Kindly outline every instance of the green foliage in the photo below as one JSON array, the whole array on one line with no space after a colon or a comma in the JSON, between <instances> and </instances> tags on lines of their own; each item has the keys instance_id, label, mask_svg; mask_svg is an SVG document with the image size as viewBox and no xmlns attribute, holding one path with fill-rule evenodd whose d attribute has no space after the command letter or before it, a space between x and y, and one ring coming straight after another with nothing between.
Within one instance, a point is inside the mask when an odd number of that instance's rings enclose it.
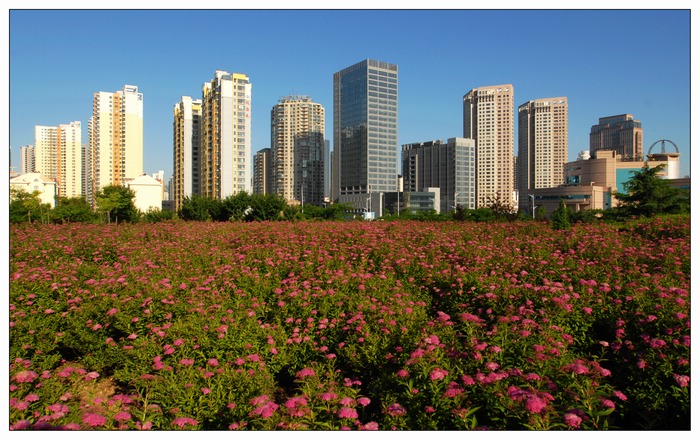
<instances>
[{"instance_id":1,"label":"green foliage","mask_svg":"<svg viewBox=\"0 0 700 440\"><path fill-rule=\"evenodd\" d=\"M184 198L181 208L178 212L178 216L182 219L188 221L202 221L211 220L212 218L210 214L211 206L218 202L210 197L203 197L195 194Z\"/></svg>"},{"instance_id":2,"label":"green foliage","mask_svg":"<svg viewBox=\"0 0 700 440\"><path fill-rule=\"evenodd\" d=\"M546 210L544 206L537 206L535 210L535 219L539 221L545 221L546 219Z\"/></svg>"},{"instance_id":3,"label":"green foliage","mask_svg":"<svg viewBox=\"0 0 700 440\"><path fill-rule=\"evenodd\" d=\"M570 219L571 223L581 222L584 223L592 223L598 221L603 215L603 210L582 210L570 214Z\"/></svg>"},{"instance_id":4,"label":"green foliage","mask_svg":"<svg viewBox=\"0 0 700 440\"><path fill-rule=\"evenodd\" d=\"M60 198L56 207L51 214L51 218L54 223L62 223L73 222L90 223L96 221L98 217L88 202L82 197L71 197L69 198Z\"/></svg>"},{"instance_id":5,"label":"green foliage","mask_svg":"<svg viewBox=\"0 0 700 440\"><path fill-rule=\"evenodd\" d=\"M670 187L669 183L658 175L665 165L661 165L651 168L646 163L640 171L635 172L632 178L624 184L626 193L617 192L613 193L620 203L619 210L624 216L642 216L649 217L659 214L690 212L689 192Z\"/></svg>"},{"instance_id":6,"label":"green foliage","mask_svg":"<svg viewBox=\"0 0 700 440\"><path fill-rule=\"evenodd\" d=\"M9 219L11 223L33 222L36 221L43 222L47 220L51 209L49 204L42 204L40 198L40 192L36 191L29 193L21 189L12 188L10 191L10 196Z\"/></svg>"},{"instance_id":7,"label":"green foliage","mask_svg":"<svg viewBox=\"0 0 700 440\"><path fill-rule=\"evenodd\" d=\"M134 222L138 220L139 216L138 211L134 204L135 192L129 188L118 185L110 185L105 187L96 194L97 211L105 214L107 222L110 223L114 220L116 222Z\"/></svg>"},{"instance_id":8,"label":"green foliage","mask_svg":"<svg viewBox=\"0 0 700 440\"><path fill-rule=\"evenodd\" d=\"M150 208L148 211L142 214L142 220L149 223L156 223L158 222L172 220L176 218L175 212L169 210L165 210L154 208Z\"/></svg>"},{"instance_id":9,"label":"green foliage","mask_svg":"<svg viewBox=\"0 0 700 440\"><path fill-rule=\"evenodd\" d=\"M306 219L341 220L347 217L346 211L347 212L353 209L349 204L338 203L340 204L331 204L324 207L313 205L305 205L303 214Z\"/></svg>"},{"instance_id":10,"label":"green foliage","mask_svg":"<svg viewBox=\"0 0 700 440\"><path fill-rule=\"evenodd\" d=\"M287 205L286 201L280 196L273 194L254 194L248 198L250 210L245 214L244 219L248 221L254 221L277 220L284 218L284 214L283 213Z\"/></svg>"},{"instance_id":11,"label":"green foliage","mask_svg":"<svg viewBox=\"0 0 700 440\"><path fill-rule=\"evenodd\" d=\"M571 221L570 219L572 214L570 209L566 205L563 199L561 199L559 206L552 214L550 218L552 225L553 229L560 230L569 229L571 226Z\"/></svg>"}]
</instances>

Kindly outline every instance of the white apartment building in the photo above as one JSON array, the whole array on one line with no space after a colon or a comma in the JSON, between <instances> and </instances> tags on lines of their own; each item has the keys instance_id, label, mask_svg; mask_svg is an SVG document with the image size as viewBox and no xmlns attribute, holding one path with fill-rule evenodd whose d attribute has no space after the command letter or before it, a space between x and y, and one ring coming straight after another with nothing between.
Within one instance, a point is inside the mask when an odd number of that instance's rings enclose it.
<instances>
[{"instance_id":1,"label":"white apartment building","mask_svg":"<svg viewBox=\"0 0 700 440\"><path fill-rule=\"evenodd\" d=\"M514 182L514 133L513 112L514 108L513 99L514 92L512 84L505 84L472 89L463 98L464 129L463 138L474 139L476 144L476 208L487 207L496 200L509 204L515 209Z\"/></svg>"},{"instance_id":2,"label":"white apartment building","mask_svg":"<svg viewBox=\"0 0 700 440\"><path fill-rule=\"evenodd\" d=\"M252 189L251 138L251 101L252 85L247 75L236 73L231 73L221 70L216 70L214 79L202 86L202 114L200 134L200 162L199 167L200 195L221 199L244 191L250 194Z\"/></svg>"},{"instance_id":3,"label":"white apartment building","mask_svg":"<svg viewBox=\"0 0 700 440\"><path fill-rule=\"evenodd\" d=\"M54 180L57 184L57 192L60 197L76 197L82 194L81 127L79 120L68 124L61 124L57 126L35 126L34 161L34 170L44 177Z\"/></svg>"},{"instance_id":4,"label":"white apartment building","mask_svg":"<svg viewBox=\"0 0 700 440\"><path fill-rule=\"evenodd\" d=\"M22 174L34 172L35 167L35 163L34 146L30 145L20 147L20 174Z\"/></svg>"},{"instance_id":5,"label":"white apartment building","mask_svg":"<svg viewBox=\"0 0 700 440\"><path fill-rule=\"evenodd\" d=\"M125 85L121 91L113 92L96 92L93 97L93 115L88 122L89 152L84 153L91 165L88 174L91 181L87 186L89 188L86 196L90 202L97 191L109 185L124 185L127 179L133 179L143 174L143 94L138 92L137 86Z\"/></svg>"}]
</instances>

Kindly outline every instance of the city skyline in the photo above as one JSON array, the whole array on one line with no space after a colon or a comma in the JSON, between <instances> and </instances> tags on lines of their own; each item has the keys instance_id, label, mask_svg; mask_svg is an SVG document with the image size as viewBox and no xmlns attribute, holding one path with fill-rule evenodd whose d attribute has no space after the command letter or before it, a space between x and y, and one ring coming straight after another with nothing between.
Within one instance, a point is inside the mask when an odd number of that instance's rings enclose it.
<instances>
[{"instance_id":1,"label":"city skyline","mask_svg":"<svg viewBox=\"0 0 700 440\"><path fill-rule=\"evenodd\" d=\"M127 83L137 86L144 97L144 173L164 170L167 178L173 174L172 108L184 96L200 99L202 86L216 69L247 74L253 86L251 158L259 150L270 147L270 111L282 96L306 95L327 109L326 138L332 137L333 73L365 59L377 59L398 65L401 76L398 91L398 145L462 136L462 97L471 89L498 84L514 84L514 107L545 96L567 96L569 101L569 136L568 161L574 160L580 151L589 149L589 130L603 117L630 113L644 125L644 154L657 139L671 139L681 150L681 175L690 175L690 10L426 10L228 10L224 11L126 10L119 11L73 10L11 10L9 16L9 122L12 167L19 170L21 146L33 145L35 125L56 126L79 120L85 131L91 111L92 94L102 90L117 90ZM238 22L243 41L216 52L202 46L188 29L196 22L221 23ZM313 50L297 50L303 42L307 45L313 28ZM64 32L54 33L49 22L62 22ZM118 38L113 29L126 26L130 32ZM286 23L311 23L308 27L280 26ZM499 22L500 32L491 30L493 19ZM88 56L93 45L103 49ZM66 53L79 54L67 62ZM527 23L526 38L520 35Z\"/></svg>"}]
</instances>

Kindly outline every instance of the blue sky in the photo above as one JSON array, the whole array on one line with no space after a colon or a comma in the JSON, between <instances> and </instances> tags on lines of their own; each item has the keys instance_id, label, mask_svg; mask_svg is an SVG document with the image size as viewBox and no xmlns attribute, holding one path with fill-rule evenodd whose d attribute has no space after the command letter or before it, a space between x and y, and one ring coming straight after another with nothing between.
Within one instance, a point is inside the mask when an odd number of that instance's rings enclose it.
<instances>
[{"instance_id":1,"label":"blue sky","mask_svg":"<svg viewBox=\"0 0 700 440\"><path fill-rule=\"evenodd\" d=\"M399 65L399 144L462 136L462 96L473 88L506 83L514 84L515 107L531 99L566 96L569 103L569 159L574 161L579 151L588 149L590 128L602 117L630 113L643 124L645 154L655 140L670 139L681 151L681 175L690 174L691 41L690 10L680 10L9 10L9 138L13 166L19 170L19 146L34 144L34 125L56 125L77 120L83 124L83 143L87 143L87 126L94 91L118 91L126 84L137 85L144 96L144 172L172 171L172 108L184 94L200 98L202 84L212 78L216 69L248 74L252 83L252 151L270 146L270 111L280 98L291 94L307 95L326 108L326 138L332 139L332 74L367 57Z\"/></svg>"}]
</instances>

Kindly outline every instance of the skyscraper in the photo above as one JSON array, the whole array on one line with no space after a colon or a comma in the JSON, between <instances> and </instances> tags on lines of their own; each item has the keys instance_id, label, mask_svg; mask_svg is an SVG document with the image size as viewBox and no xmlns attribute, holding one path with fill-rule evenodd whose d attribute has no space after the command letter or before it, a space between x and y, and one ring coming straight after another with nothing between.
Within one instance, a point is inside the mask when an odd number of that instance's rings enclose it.
<instances>
[{"instance_id":1,"label":"skyscraper","mask_svg":"<svg viewBox=\"0 0 700 440\"><path fill-rule=\"evenodd\" d=\"M220 199L236 194L242 191L251 193L251 99L252 85L247 75L236 73L231 73L221 70L216 70L214 79L202 86L202 114L200 138L200 195Z\"/></svg>"},{"instance_id":2,"label":"skyscraper","mask_svg":"<svg viewBox=\"0 0 700 440\"><path fill-rule=\"evenodd\" d=\"M127 180L135 178L143 174L143 94L138 92L137 86L125 85L122 90L113 93L107 92L95 92L93 99L93 115L88 122L89 153L84 154L90 158L90 171L87 173L91 182L87 185L90 189L86 196L90 202L96 192L109 185L125 185Z\"/></svg>"},{"instance_id":3,"label":"skyscraper","mask_svg":"<svg viewBox=\"0 0 700 440\"><path fill-rule=\"evenodd\" d=\"M528 195L528 190L539 188L548 188L561 185L564 181L563 165L568 159L568 101L566 97L557 97L532 100L518 106L518 174L519 209L532 213Z\"/></svg>"},{"instance_id":4,"label":"skyscraper","mask_svg":"<svg viewBox=\"0 0 700 440\"><path fill-rule=\"evenodd\" d=\"M173 202L174 211L178 211L182 206L184 198L199 194L199 159L200 125L202 101L198 99L194 100L188 96L182 96L180 102L174 106L173 139L174 150L173 155L173 193L168 195Z\"/></svg>"},{"instance_id":5,"label":"skyscraper","mask_svg":"<svg viewBox=\"0 0 700 440\"><path fill-rule=\"evenodd\" d=\"M487 207L497 200L514 208L515 201L513 176L514 172L513 159L514 150L513 97L513 86L509 84L493 86L474 88L463 97L464 123L463 137L476 140L476 208Z\"/></svg>"},{"instance_id":6,"label":"skyscraper","mask_svg":"<svg viewBox=\"0 0 700 440\"><path fill-rule=\"evenodd\" d=\"M372 193L395 192L398 160L398 65L368 59L334 73L334 152L339 155L339 197L341 202L349 203L358 209L364 208Z\"/></svg>"},{"instance_id":7,"label":"skyscraper","mask_svg":"<svg viewBox=\"0 0 700 440\"><path fill-rule=\"evenodd\" d=\"M57 195L61 197L76 197L81 195L82 190L81 131L81 124L78 120L67 124L61 124L55 127L51 126L35 126L34 161L34 169L46 178L53 179L57 184Z\"/></svg>"},{"instance_id":8,"label":"skyscraper","mask_svg":"<svg viewBox=\"0 0 700 440\"><path fill-rule=\"evenodd\" d=\"M599 124L591 126L590 135L590 154L592 155L599 150L611 150L616 152L617 160L627 161L632 160L643 160L643 130L640 121L634 119L633 115L629 114L622 114L620 115L599 118Z\"/></svg>"},{"instance_id":9,"label":"skyscraper","mask_svg":"<svg viewBox=\"0 0 700 440\"><path fill-rule=\"evenodd\" d=\"M315 103L307 96L287 96L279 100L278 104L273 107L271 113L271 152L273 176L273 191L288 202L310 203L319 205L323 202L324 190L323 167L325 139L325 110L321 104Z\"/></svg>"},{"instance_id":10,"label":"skyscraper","mask_svg":"<svg viewBox=\"0 0 700 440\"><path fill-rule=\"evenodd\" d=\"M35 167L35 163L34 146L30 145L20 147L20 174L30 173L34 172Z\"/></svg>"}]
</instances>

